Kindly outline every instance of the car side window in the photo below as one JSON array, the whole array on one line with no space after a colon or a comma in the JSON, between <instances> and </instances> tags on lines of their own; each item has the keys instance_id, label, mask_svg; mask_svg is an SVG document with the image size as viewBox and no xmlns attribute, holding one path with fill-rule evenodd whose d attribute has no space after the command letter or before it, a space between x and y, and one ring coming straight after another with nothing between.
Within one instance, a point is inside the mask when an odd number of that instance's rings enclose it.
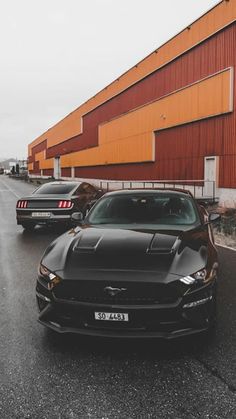
<instances>
[{"instance_id":1,"label":"car side window","mask_svg":"<svg viewBox=\"0 0 236 419\"><path fill-rule=\"evenodd\" d=\"M76 192L76 194L90 194L95 192L95 191L92 185L86 184L87 183L82 183L78 188Z\"/></svg>"},{"instance_id":2,"label":"car side window","mask_svg":"<svg viewBox=\"0 0 236 419\"><path fill-rule=\"evenodd\" d=\"M76 195L77 196L81 194L81 191L78 187L74 193L74 195Z\"/></svg>"}]
</instances>

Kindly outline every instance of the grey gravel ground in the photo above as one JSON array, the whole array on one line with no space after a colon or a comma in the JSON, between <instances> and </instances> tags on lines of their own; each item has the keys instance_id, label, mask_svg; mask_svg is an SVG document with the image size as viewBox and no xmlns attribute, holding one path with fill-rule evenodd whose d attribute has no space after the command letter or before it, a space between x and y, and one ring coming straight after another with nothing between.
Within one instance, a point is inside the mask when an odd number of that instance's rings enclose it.
<instances>
[{"instance_id":1,"label":"grey gravel ground","mask_svg":"<svg viewBox=\"0 0 236 419\"><path fill-rule=\"evenodd\" d=\"M236 418L236 252L230 250L219 248L221 267L219 290L219 317L216 335L207 341L199 338L189 339L166 343L159 341L134 341L108 340L56 335L46 330L37 323L37 313L35 301L35 283L37 264L44 249L59 232L39 229L33 233L25 233L15 222L15 204L18 196L29 193L33 186L1 176L0 181L0 314L0 419L29 418L112 418L188 418Z\"/></svg>"},{"instance_id":2,"label":"grey gravel ground","mask_svg":"<svg viewBox=\"0 0 236 419\"><path fill-rule=\"evenodd\" d=\"M234 234L229 234L227 235L222 232L215 231L215 239L217 243L218 244L224 246L230 247L236 250L236 235Z\"/></svg>"}]
</instances>

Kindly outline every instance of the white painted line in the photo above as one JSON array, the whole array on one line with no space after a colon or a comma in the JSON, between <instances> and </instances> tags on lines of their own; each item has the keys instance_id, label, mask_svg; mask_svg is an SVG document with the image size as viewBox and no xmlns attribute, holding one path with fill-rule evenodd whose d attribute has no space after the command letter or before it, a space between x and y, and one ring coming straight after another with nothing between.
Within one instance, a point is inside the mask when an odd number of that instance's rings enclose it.
<instances>
[{"instance_id":1,"label":"white painted line","mask_svg":"<svg viewBox=\"0 0 236 419\"><path fill-rule=\"evenodd\" d=\"M215 244L219 247L225 248L226 249L231 250L236 252L236 248L234 248L224 245L222 245L216 242Z\"/></svg>"},{"instance_id":2,"label":"white painted line","mask_svg":"<svg viewBox=\"0 0 236 419\"><path fill-rule=\"evenodd\" d=\"M21 197L11 188L1 179L0 181L7 189L8 190L14 195L16 195L14 196L18 199Z\"/></svg>"}]
</instances>

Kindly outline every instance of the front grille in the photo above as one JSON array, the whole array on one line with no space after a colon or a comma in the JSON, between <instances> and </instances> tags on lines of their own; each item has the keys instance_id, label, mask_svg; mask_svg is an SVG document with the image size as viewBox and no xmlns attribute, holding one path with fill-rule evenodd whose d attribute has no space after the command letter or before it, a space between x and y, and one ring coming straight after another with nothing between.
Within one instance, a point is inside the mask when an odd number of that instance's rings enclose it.
<instances>
[{"instance_id":1,"label":"front grille","mask_svg":"<svg viewBox=\"0 0 236 419\"><path fill-rule=\"evenodd\" d=\"M79 302L95 304L130 305L141 305L164 304L169 304L177 302L178 297L175 290L171 285L143 283L112 283L113 288L125 288L126 290L121 292L115 296L108 295L104 290L104 288L112 285L107 283L99 281L69 281L65 280L54 289L54 294L56 298L73 302Z\"/></svg>"}]
</instances>

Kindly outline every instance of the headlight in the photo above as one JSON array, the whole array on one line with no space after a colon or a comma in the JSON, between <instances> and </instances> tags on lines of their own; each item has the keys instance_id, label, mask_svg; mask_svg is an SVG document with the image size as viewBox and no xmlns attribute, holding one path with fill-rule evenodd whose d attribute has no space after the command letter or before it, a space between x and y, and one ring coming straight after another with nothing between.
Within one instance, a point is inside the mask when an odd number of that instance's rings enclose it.
<instances>
[{"instance_id":1,"label":"headlight","mask_svg":"<svg viewBox=\"0 0 236 419\"><path fill-rule=\"evenodd\" d=\"M61 282L61 278L59 277L43 265L41 263L39 266L39 273L47 282L47 288L50 290L52 290L57 284Z\"/></svg>"},{"instance_id":2,"label":"headlight","mask_svg":"<svg viewBox=\"0 0 236 419\"><path fill-rule=\"evenodd\" d=\"M210 272L209 274L208 274L206 269L203 269L196 272L188 276L181 278L180 281L187 285L191 285L196 284L203 285L209 282L215 278L216 276L216 270L214 267Z\"/></svg>"},{"instance_id":3,"label":"headlight","mask_svg":"<svg viewBox=\"0 0 236 419\"><path fill-rule=\"evenodd\" d=\"M203 282L205 281L207 276L207 272L206 269L201 269L203 270L198 271L192 275L195 280L199 282Z\"/></svg>"}]
</instances>

